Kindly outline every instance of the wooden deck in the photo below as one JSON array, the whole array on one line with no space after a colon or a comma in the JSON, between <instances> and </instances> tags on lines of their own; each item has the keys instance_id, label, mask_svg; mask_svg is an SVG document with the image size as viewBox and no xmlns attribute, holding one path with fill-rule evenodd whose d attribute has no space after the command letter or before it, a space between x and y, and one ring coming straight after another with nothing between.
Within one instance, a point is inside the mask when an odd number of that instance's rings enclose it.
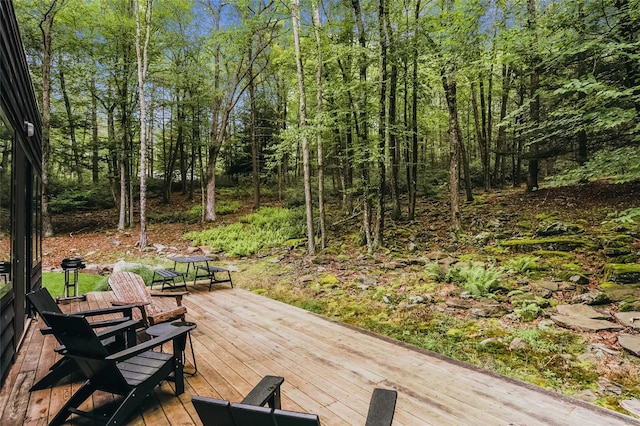
<instances>
[{"instance_id":1,"label":"wooden deck","mask_svg":"<svg viewBox=\"0 0 640 426\"><path fill-rule=\"evenodd\" d=\"M282 406L286 409L319 413L323 425L363 425L373 387L393 388L399 392L394 425L621 425L640 424L638 420L551 392L474 368L434 354L345 326L297 308L239 289L218 289L208 292L190 286L185 302L188 309L187 319L197 323L198 327L192 334L199 373L186 379L186 392L178 398L173 396L171 384L163 383L146 401L130 423L138 425L184 425L201 424L190 402L192 395L212 396L239 402L265 374L284 376ZM54 338L44 337L37 331L38 323L28 332L18 358L0 394L0 425L42 425L53 416L60 406L79 385L80 381L62 383L51 389L28 393L29 387L46 372L53 361ZM110 293L90 293L87 302L73 302L62 307L65 311L71 311L109 305ZM99 405L113 398L108 394L99 394L85 404Z\"/></svg>"}]
</instances>

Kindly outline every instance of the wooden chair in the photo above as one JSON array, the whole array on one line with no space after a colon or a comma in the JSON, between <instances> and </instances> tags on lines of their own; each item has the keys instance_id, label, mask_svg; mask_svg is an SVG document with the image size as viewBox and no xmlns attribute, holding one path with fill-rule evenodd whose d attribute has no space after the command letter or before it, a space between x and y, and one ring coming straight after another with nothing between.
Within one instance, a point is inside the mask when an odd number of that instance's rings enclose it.
<instances>
[{"instance_id":1,"label":"wooden chair","mask_svg":"<svg viewBox=\"0 0 640 426\"><path fill-rule=\"evenodd\" d=\"M284 379L276 376L265 376L260 382L241 403L233 403L223 400L194 396L192 402L204 426L251 426L255 425L266 426L320 426L319 415L282 410L280 406L280 387ZM393 420L398 392L391 390L377 388L373 391L365 426L390 426ZM269 408L263 406L268 404Z\"/></svg>"},{"instance_id":2,"label":"wooden chair","mask_svg":"<svg viewBox=\"0 0 640 426\"><path fill-rule=\"evenodd\" d=\"M44 312L43 316L51 326L53 334L67 347L67 356L74 359L87 378L86 382L74 393L50 422L50 426L61 425L72 414L89 418L93 425L98 422L113 425L126 424L126 420L140 405L144 398L152 392L155 386L164 380L171 380L175 382L175 395L184 393L184 383L182 355L186 340L186 334L196 326L178 327L161 336L111 355L105 349L85 318L80 316ZM96 416L94 412L81 411L77 408L97 390L124 396L114 401L115 410L103 416ZM150 350L173 340L173 353L167 353Z\"/></svg>"},{"instance_id":3,"label":"wooden chair","mask_svg":"<svg viewBox=\"0 0 640 426\"><path fill-rule=\"evenodd\" d=\"M186 307L182 305L182 297L188 293L186 292L151 293L140 276L131 272L114 272L110 277L108 282L115 296L116 300L112 302L115 305L134 305L139 308L139 311L134 311L133 319L141 319L146 327L162 322L177 319L184 319L187 311ZM176 300L176 307L168 309L159 306L154 303L153 297L174 297Z\"/></svg>"},{"instance_id":4,"label":"wooden chair","mask_svg":"<svg viewBox=\"0 0 640 426\"><path fill-rule=\"evenodd\" d=\"M121 317L91 322L90 326L95 329L104 328L98 335L102 343L109 352L115 352L136 344L136 336L135 331L138 326L138 321L131 320L133 305L122 306L76 312L75 314L90 318L110 314L121 314ZM78 367L73 360L65 356L65 346L60 346L54 350L64 356L50 367L49 373L33 385L29 391L44 389L53 385L63 378L77 371ZM47 288L42 288L26 294L26 296L31 305L42 318L47 327L39 329L43 335L51 334L51 328L42 315L45 311L63 314Z\"/></svg>"}]
</instances>

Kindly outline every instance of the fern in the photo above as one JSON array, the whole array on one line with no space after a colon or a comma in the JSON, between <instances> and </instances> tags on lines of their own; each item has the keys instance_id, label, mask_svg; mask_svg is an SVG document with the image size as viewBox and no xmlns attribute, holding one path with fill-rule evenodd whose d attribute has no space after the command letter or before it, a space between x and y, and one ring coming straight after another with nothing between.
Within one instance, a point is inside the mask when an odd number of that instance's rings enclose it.
<instances>
[{"instance_id":1,"label":"fern","mask_svg":"<svg viewBox=\"0 0 640 426\"><path fill-rule=\"evenodd\" d=\"M461 268L451 268L447 274L447 279L460 285L473 297L477 298L487 296L495 292L499 287L500 279L502 275L502 269L490 267L486 269L480 266L465 266Z\"/></svg>"}]
</instances>

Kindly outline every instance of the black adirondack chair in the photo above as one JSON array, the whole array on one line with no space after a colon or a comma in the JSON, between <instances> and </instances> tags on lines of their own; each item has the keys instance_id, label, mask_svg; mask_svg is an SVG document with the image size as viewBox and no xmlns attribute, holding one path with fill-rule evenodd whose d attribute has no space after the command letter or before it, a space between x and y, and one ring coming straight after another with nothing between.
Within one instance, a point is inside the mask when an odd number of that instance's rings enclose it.
<instances>
[{"instance_id":1,"label":"black adirondack chair","mask_svg":"<svg viewBox=\"0 0 640 426\"><path fill-rule=\"evenodd\" d=\"M196 325L178 327L162 336L156 337L143 343L114 354L109 354L85 318L81 316L44 312L43 316L51 327L54 335L65 345L68 357L73 358L87 378L83 385L70 398L48 425L61 425L73 413L90 419L93 424L122 425L147 395L151 393L154 387L164 380L171 380L175 382L175 394L179 395L184 392L184 383L182 355L186 342L186 334ZM77 408L97 390L123 396L117 400L115 410L104 415L96 416L95 412L84 412ZM167 353L150 350L173 340L173 353Z\"/></svg>"},{"instance_id":2,"label":"black adirondack chair","mask_svg":"<svg viewBox=\"0 0 640 426\"><path fill-rule=\"evenodd\" d=\"M139 324L131 318L134 305L113 307L78 312L74 314L90 318L110 314L122 314L122 316L107 320L99 320L90 323L91 327L97 329L103 329L98 336L109 352L115 352L123 349L128 346L133 346L136 342L136 336L135 331ZM30 391L40 390L52 386L61 379L79 370L74 360L64 356L65 352L64 345L56 349L63 357L51 366L49 373L31 387ZM38 314L42 317L43 312L63 313L47 289L42 288L27 294L27 298ZM42 334L51 334L51 329L43 316L46 327L40 329Z\"/></svg>"},{"instance_id":3,"label":"black adirondack chair","mask_svg":"<svg viewBox=\"0 0 640 426\"><path fill-rule=\"evenodd\" d=\"M234 403L224 400L194 396L192 402L204 426L320 426L319 415L282 410L280 404L280 386L284 381L283 377L271 376L265 376L247 396L241 403ZM398 392L391 390L377 388L373 391L365 426L390 426L393 420ZM268 408L263 406L268 404Z\"/></svg>"}]
</instances>

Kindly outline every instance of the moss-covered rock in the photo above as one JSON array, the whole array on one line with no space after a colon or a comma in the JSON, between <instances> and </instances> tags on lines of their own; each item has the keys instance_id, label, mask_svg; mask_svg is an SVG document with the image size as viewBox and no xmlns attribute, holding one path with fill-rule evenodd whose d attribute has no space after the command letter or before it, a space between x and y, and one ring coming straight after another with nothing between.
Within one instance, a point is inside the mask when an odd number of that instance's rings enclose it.
<instances>
[{"instance_id":1,"label":"moss-covered rock","mask_svg":"<svg viewBox=\"0 0 640 426\"><path fill-rule=\"evenodd\" d=\"M565 223L559 221L541 221L536 230L536 235L545 237L550 236L573 234L585 231L581 225Z\"/></svg>"},{"instance_id":2,"label":"moss-covered rock","mask_svg":"<svg viewBox=\"0 0 640 426\"><path fill-rule=\"evenodd\" d=\"M635 284L640 283L640 264L607 264L604 268L604 280L607 281L622 284Z\"/></svg>"},{"instance_id":3,"label":"moss-covered rock","mask_svg":"<svg viewBox=\"0 0 640 426\"><path fill-rule=\"evenodd\" d=\"M500 244L505 247L508 247L517 252L531 252L537 250L546 250L566 252L571 252L582 248L592 250L597 249L597 245L589 240L563 237L552 237L554 238L524 239L517 239L502 241Z\"/></svg>"}]
</instances>

